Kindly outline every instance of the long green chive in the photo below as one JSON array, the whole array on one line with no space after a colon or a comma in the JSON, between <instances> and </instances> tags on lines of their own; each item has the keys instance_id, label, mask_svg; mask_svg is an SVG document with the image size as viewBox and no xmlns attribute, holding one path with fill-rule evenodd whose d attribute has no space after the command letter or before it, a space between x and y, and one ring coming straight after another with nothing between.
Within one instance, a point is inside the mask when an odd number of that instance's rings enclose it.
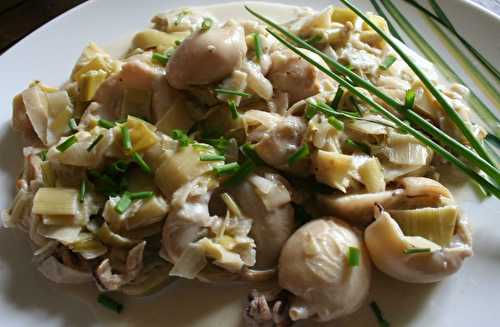
<instances>
[{"instance_id":1,"label":"long green chive","mask_svg":"<svg viewBox=\"0 0 500 327\"><path fill-rule=\"evenodd\" d=\"M132 201L127 192L125 192L120 198L120 199L116 205L115 207L115 211L119 214L123 214L129 207L131 205Z\"/></svg>"},{"instance_id":2,"label":"long green chive","mask_svg":"<svg viewBox=\"0 0 500 327\"><path fill-rule=\"evenodd\" d=\"M205 155L200 155L200 161L223 161L225 160L225 156L223 155L207 154Z\"/></svg>"},{"instance_id":3,"label":"long green chive","mask_svg":"<svg viewBox=\"0 0 500 327\"><path fill-rule=\"evenodd\" d=\"M345 142L345 144L353 148L358 149L363 152L367 154L370 154L371 152L370 147L367 145L363 143L355 141L351 139L347 139Z\"/></svg>"},{"instance_id":4,"label":"long green chive","mask_svg":"<svg viewBox=\"0 0 500 327\"><path fill-rule=\"evenodd\" d=\"M232 175L229 179L227 179L224 183L225 186L234 186L239 184L245 180L255 169L256 167L255 163L251 160L247 159L241 166L236 173Z\"/></svg>"},{"instance_id":5,"label":"long green chive","mask_svg":"<svg viewBox=\"0 0 500 327\"><path fill-rule=\"evenodd\" d=\"M231 100L229 100L228 103L228 107L231 113L231 116L233 120L237 119L239 117L239 113L235 101Z\"/></svg>"},{"instance_id":6,"label":"long green chive","mask_svg":"<svg viewBox=\"0 0 500 327\"><path fill-rule=\"evenodd\" d=\"M99 134L95 140L88 146L86 150L88 151L86 152L89 152L102 140L103 136L102 134Z\"/></svg>"},{"instance_id":7,"label":"long green chive","mask_svg":"<svg viewBox=\"0 0 500 327\"><path fill-rule=\"evenodd\" d=\"M201 31L204 32L208 31L213 25L213 19L207 17L205 18L204 18L202 23L201 26Z\"/></svg>"},{"instance_id":8,"label":"long green chive","mask_svg":"<svg viewBox=\"0 0 500 327\"><path fill-rule=\"evenodd\" d=\"M178 129L174 129L171 133L171 137L179 142L180 147L185 147L189 145L191 143L193 143L193 140L186 135L183 131Z\"/></svg>"},{"instance_id":9,"label":"long green chive","mask_svg":"<svg viewBox=\"0 0 500 327\"><path fill-rule=\"evenodd\" d=\"M306 42L312 46L314 46L321 42L323 40L323 36L321 34L317 34L306 40Z\"/></svg>"},{"instance_id":10,"label":"long green chive","mask_svg":"<svg viewBox=\"0 0 500 327\"><path fill-rule=\"evenodd\" d=\"M328 123L336 129L340 131L342 131L344 128L344 123L336 118L334 117L336 116L331 116L329 117L328 118Z\"/></svg>"},{"instance_id":11,"label":"long green chive","mask_svg":"<svg viewBox=\"0 0 500 327\"><path fill-rule=\"evenodd\" d=\"M412 110L414 106L416 94L415 90L411 89L408 89L405 95L405 109L410 110Z\"/></svg>"},{"instance_id":12,"label":"long green chive","mask_svg":"<svg viewBox=\"0 0 500 327\"><path fill-rule=\"evenodd\" d=\"M492 64L458 32L448 20L448 23L444 21L439 17L434 14L421 5L417 1L411 0L404 0L408 3L420 10L424 13L429 17L440 24L444 27L451 31L476 58L481 62L483 66L489 70L492 75L494 75L497 80L500 81L500 71Z\"/></svg>"},{"instance_id":13,"label":"long green chive","mask_svg":"<svg viewBox=\"0 0 500 327\"><path fill-rule=\"evenodd\" d=\"M341 100L344 93L344 90L340 87L339 86L336 92L333 100L331 104L331 107L335 109L340 109L338 108Z\"/></svg>"},{"instance_id":14,"label":"long green chive","mask_svg":"<svg viewBox=\"0 0 500 327\"><path fill-rule=\"evenodd\" d=\"M63 142L56 147L56 149L60 152L64 152L78 141L75 135L72 135Z\"/></svg>"},{"instance_id":15,"label":"long green chive","mask_svg":"<svg viewBox=\"0 0 500 327\"><path fill-rule=\"evenodd\" d=\"M145 162L140 154L136 152L135 151L132 155L133 160L135 161L144 172L148 173L148 174L152 172L152 171L148 164Z\"/></svg>"},{"instance_id":16,"label":"long green chive","mask_svg":"<svg viewBox=\"0 0 500 327\"><path fill-rule=\"evenodd\" d=\"M245 6L246 9L255 16L265 22L302 47L314 52L318 55L342 75L346 75L357 85L361 86L381 99L396 110L402 110L403 106L398 102L380 90L369 81L361 77L333 59L329 56L311 46L304 41L276 23ZM404 111L411 123L419 125L426 132L445 144L484 171L496 181L500 180L500 173L497 168L492 165L474 152L430 123L413 111ZM367 97L356 89L349 81L345 80L339 75L324 67L310 58L272 30L268 29L269 32L283 44L309 62L338 82L346 88L352 93L363 99L373 107L377 111L393 122L399 125L402 122L390 112ZM410 126L407 127L409 132L423 143L434 149L440 155L465 172L468 176L482 184L486 184L490 190L496 188L494 185L480 176L461 161L441 146ZM495 192L492 190L493 194L500 194L500 191Z\"/></svg>"},{"instance_id":17,"label":"long green chive","mask_svg":"<svg viewBox=\"0 0 500 327\"><path fill-rule=\"evenodd\" d=\"M70 131L74 133L77 132L77 124L75 119L74 118L70 118L72 119L69 119L68 124L68 128L69 126Z\"/></svg>"},{"instance_id":18,"label":"long green chive","mask_svg":"<svg viewBox=\"0 0 500 327\"><path fill-rule=\"evenodd\" d=\"M240 147L241 152L243 153L245 157L251 160L257 165L261 165L265 164L264 162L257 153L253 145L249 144L250 143L246 143Z\"/></svg>"},{"instance_id":19,"label":"long green chive","mask_svg":"<svg viewBox=\"0 0 500 327\"><path fill-rule=\"evenodd\" d=\"M154 196L154 192L150 191L144 191L142 192L134 192L128 193L128 197L132 200L141 199L148 199L153 197Z\"/></svg>"},{"instance_id":20,"label":"long green chive","mask_svg":"<svg viewBox=\"0 0 500 327\"><path fill-rule=\"evenodd\" d=\"M362 115L362 111L355 97L354 96L350 96L349 98L351 102L351 103L356 111L359 115Z\"/></svg>"},{"instance_id":21,"label":"long green chive","mask_svg":"<svg viewBox=\"0 0 500 327\"><path fill-rule=\"evenodd\" d=\"M85 179L83 179L80 185L80 187L78 197L80 203L83 203L85 199L86 191L86 183Z\"/></svg>"},{"instance_id":22,"label":"long green chive","mask_svg":"<svg viewBox=\"0 0 500 327\"><path fill-rule=\"evenodd\" d=\"M350 246L348 250L348 265L352 267L359 266L360 262L360 250L359 248Z\"/></svg>"},{"instance_id":23,"label":"long green chive","mask_svg":"<svg viewBox=\"0 0 500 327\"><path fill-rule=\"evenodd\" d=\"M48 151L47 150L43 150L38 153L39 158L43 161L46 161L47 159L47 155Z\"/></svg>"},{"instance_id":24,"label":"long green chive","mask_svg":"<svg viewBox=\"0 0 500 327\"><path fill-rule=\"evenodd\" d=\"M391 54L387 56L379 66L379 68L383 70L387 70L397 59L394 55Z\"/></svg>"},{"instance_id":25,"label":"long green chive","mask_svg":"<svg viewBox=\"0 0 500 327\"><path fill-rule=\"evenodd\" d=\"M256 33L253 33L253 37L255 49L255 53L257 61L258 62L260 62L262 57L262 49L261 44L260 35L258 32L254 32Z\"/></svg>"},{"instance_id":26,"label":"long green chive","mask_svg":"<svg viewBox=\"0 0 500 327\"><path fill-rule=\"evenodd\" d=\"M120 303L109 297L104 294L100 294L97 299L98 303L99 303L105 307L117 313L121 313L123 310L123 305Z\"/></svg>"},{"instance_id":27,"label":"long green chive","mask_svg":"<svg viewBox=\"0 0 500 327\"><path fill-rule=\"evenodd\" d=\"M125 151L129 151L132 150L133 146L132 147L132 142L129 129L127 126L123 126L121 127L122 143L123 148Z\"/></svg>"},{"instance_id":28,"label":"long green chive","mask_svg":"<svg viewBox=\"0 0 500 327\"><path fill-rule=\"evenodd\" d=\"M297 150L297 151L288 158L288 165L291 166L292 166L299 161L308 157L310 154L309 148L307 143L303 145Z\"/></svg>"},{"instance_id":29,"label":"long green chive","mask_svg":"<svg viewBox=\"0 0 500 327\"><path fill-rule=\"evenodd\" d=\"M370 304L370 306L374 314L375 315L380 327L389 327L390 325L390 323L386 320L385 319L380 308L376 302L372 301Z\"/></svg>"},{"instance_id":30,"label":"long green chive","mask_svg":"<svg viewBox=\"0 0 500 327\"><path fill-rule=\"evenodd\" d=\"M223 165L217 166L213 168L214 171L218 176L229 175L235 174L240 168L240 166L237 162L234 162Z\"/></svg>"},{"instance_id":31,"label":"long green chive","mask_svg":"<svg viewBox=\"0 0 500 327\"><path fill-rule=\"evenodd\" d=\"M273 30L268 28L267 31L280 41L284 45L323 72L331 77L348 90L367 103L375 110L407 132L411 134L424 144L430 147L438 154L460 169L471 178L487 188L491 193L500 198L500 188L481 176L476 172L443 147L422 133L411 126L407 126L396 116L386 109L358 90L351 83L309 57L303 52L287 41ZM328 56L308 44L277 24L245 6L245 8L255 16L264 21L283 34L296 42L301 46L316 53L328 63L335 67L340 73L347 75L358 85L360 85L368 90L396 109L401 110L402 106L396 101L381 91L368 81L347 69ZM491 176L494 175L497 181L500 179L500 171L475 153L428 122L413 111L406 111L408 119L413 123L420 125L426 132L437 138L456 150L460 149L462 155L482 169Z\"/></svg>"},{"instance_id":32,"label":"long green chive","mask_svg":"<svg viewBox=\"0 0 500 327\"><path fill-rule=\"evenodd\" d=\"M244 92L235 90L220 88L216 88L214 91L219 94L229 95L232 96L237 96L248 97L251 95L248 93Z\"/></svg>"},{"instance_id":33,"label":"long green chive","mask_svg":"<svg viewBox=\"0 0 500 327\"><path fill-rule=\"evenodd\" d=\"M163 66L165 66L166 65L168 61L168 57L164 54L158 52L154 52L152 56L152 60L157 63Z\"/></svg>"},{"instance_id":34,"label":"long green chive","mask_svg":"<svg viewBox=\"0 0 500 327\"><path fill-rule=\"evenodd\" d=\"M429 248L408 248L403 251L404 255L405 254L426 253L430 253L431 251L431 249Z\"/></svg>"},{"instance_id":35,"label":"long green chive","mask_svg":"<svg viewBox=\"0 0 500 327\"><path fill-rule=\"evenodd\" d=\"M340 1L352 10L387 42L399 55L419 78L426 87L436 99L456 126L459 128L465 137L478 154L491 164L494 164L489 154L481 143L474 135L467 125L453 108L443 95L403 50L394 42L392 38L374 23L362 12L348 0L342 0Z\"/></svg>"},{"instance_id":36,"label":"long green chive","mask_svg":"<svg viewBox=\"0 0 500 327\"><path fill-rule=\"evenodd\" d=\"M99 126L107 129L111 129L111 128L115 127L115 123L105 119L99 119L97 123L98 125Z\"/></svg>"}]
</instances>

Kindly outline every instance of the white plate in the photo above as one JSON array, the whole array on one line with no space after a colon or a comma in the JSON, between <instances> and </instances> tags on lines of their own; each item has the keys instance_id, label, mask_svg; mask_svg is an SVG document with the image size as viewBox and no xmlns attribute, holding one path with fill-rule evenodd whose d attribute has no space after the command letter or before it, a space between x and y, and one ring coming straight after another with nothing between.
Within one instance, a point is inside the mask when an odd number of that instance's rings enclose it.
<instances>
[{"instance_id":1,"label":"white plate","mask_svg":"<svg viewBox=\"0 0 500 327\"><path fill-rule=\"evenodd\" d=\"M89 287L64 289L44 279L30 264L31 252L24 236L9 230L0 230L0 321L2 326L87 326L94 325L167 326L240 326L240 308L245 299L246 289L233 285L218 287L198 283L178 282L153 297L138 299L122 299L126 306L124 313L117 315L108 312L95 303L96 291ZM50 85L58 85L66 79L82 48L90 41L105 45L143 29L154 14L163 10L188 5L208 5L210 0L166 1L162 0L140 1L107 0L103 1L91 1L62 15L31 34L0 57L0 207L7 207L14 194L14 179L21 170L21 144L9 125L12 97L27 86L31 80L38 79ZM500 284L497 279L500 268L500 229L497 225L500 217L500 201L493 199L481 202L467 187L457 192L463 212L469 216L474 229L475 243L475 256L468 260L461 271L443 282L433 285L415 285L400 283L378 273L375 274L370 300L376 300L393 326L467 326L479 322L489 326L497 325L500 320ZM461 33L498 67L500 66L499 18L468 2L455 0L440 2ZM444 58L455 67L468 83L472 82L447 53L437 38L423 23L419 14L401 1L395 1ZM358 313L334 326L376 326L376 320L366 304ZM319 9L333 3L325 0L286 1L294 5L307 5ZM363 9L372 9L367 0L357 2ZM242 6L237 6L236 16L243 13Z\"/></svg>"}]
</instances>

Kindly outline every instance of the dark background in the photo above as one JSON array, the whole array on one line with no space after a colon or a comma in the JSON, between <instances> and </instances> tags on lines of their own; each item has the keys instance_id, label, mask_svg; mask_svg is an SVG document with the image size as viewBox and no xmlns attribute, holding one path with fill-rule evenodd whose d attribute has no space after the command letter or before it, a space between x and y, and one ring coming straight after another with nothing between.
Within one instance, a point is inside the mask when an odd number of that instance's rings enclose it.
<instances>
[{"instance_id":1,"label":"dark background","mask_svg":"<svg viewBox=\"0 0 500 327\"><path fill-rule=\"evenodd\" d=\"M0 0L0 54L25 36L53 18L87 0Z\"/></svg>"}]
</instances>

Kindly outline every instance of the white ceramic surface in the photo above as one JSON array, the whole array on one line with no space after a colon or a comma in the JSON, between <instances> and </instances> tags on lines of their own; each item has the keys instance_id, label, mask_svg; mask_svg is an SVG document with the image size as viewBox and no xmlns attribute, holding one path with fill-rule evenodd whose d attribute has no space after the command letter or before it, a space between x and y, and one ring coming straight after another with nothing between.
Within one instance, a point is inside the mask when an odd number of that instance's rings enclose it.
<instances>
[{"instance_id":1,"label":"white ceramic surface","mask_svg":"<svg viewBox=\"0 0 500 327\"><path fill-rule=\"evenodd\" d=\"M240 326L240 308L245 299L246 288L234 285L216 287L199 283L177 282L160 293L148 298L134 299L121 299L126 306L123 314L117 315L108 312L95 303L96 291L91 287L62 288L44 279L31 265L31 252L23 235L3 228L0 232L0 326L98 326L102 325L149 326ZM104 46L144 28L155 13L181 6L209 4L213 1L191 0L178 1L150 0L138 1L104 0L88 2L55 19L27 37L0 57L0 207L6 207L13 198L15 176L21 172L21 143L10 127L11 99L32 80L39 79L50 85L58 85L66 79L82 48L91 40ZM500 319L500 229L498 225L500 216L500 200L492 199L481 202L468 187L463 187L455 193L465 214L469 216L474 229L474 257L468 260L461 271L443 282L433 285L414 285L401 283L375 272L370 300L376 300L392 326L468 326L479 323L485 326L498 326ZM439 1L461 33L498 67L500 63L500 21L498 17L462 0ZM395 0L408 17L444 57L459 73L463 73L421 20L421 16L407 5ZM358 313L335 324L335 326L378 326L369 308L366 304ZM305 5L320 9L333 3L325 0L295 0L286 2L292 5ZM363 9L372 9L368 1L356 1ZM243 14L242 5L234 5L235 15ZM286 8L280 7L279 13L286 13ZM449 177L451 185L456 177Z\"/></svg>"}]
</instances>

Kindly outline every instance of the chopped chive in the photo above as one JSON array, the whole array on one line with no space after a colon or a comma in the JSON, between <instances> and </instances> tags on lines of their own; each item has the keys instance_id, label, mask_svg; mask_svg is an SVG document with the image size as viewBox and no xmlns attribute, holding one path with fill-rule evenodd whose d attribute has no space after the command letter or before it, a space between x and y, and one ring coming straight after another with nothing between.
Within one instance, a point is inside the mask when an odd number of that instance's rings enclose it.
<instances>
[{"instance_id":1,"label":"chopped chive","mask_svg":"<svg viewBox=\"0 0 500 327\"><path fill-rule=\"evenodd\" d=\"M125 192L121 197L115 207L115 211L119 214L122 214L128 209L132 202L131 197L130 199L129 193Z\"/></svg>"},{"instance_id":2,"label":"chopped chive","mask_svg":"<svg viewBox=\"0 0 500 327\"><path fill-rule=\"evenodd\" d=\"M342 131L344 128L344 123L338 119L334 116L330 116L329 118L328 116L328 121L330 125L334 127L336 129L340 131Z\"/></svg>"},{"instance_id":3,"label":"chopped chive","mask_svg":"<svg viewBox=\"0 0 500 327\"><path fill-rule=\"evenodd\" d=\"M225 160L225 156L224 155L220 155L209 154L205 155L200 155L200 161L223 161Z\"/></svg>"},{"instance_id":4,"label":"chopped chive","mask_svg":"<svg viewBox=\"0 0 500 327\"><path fill-rule=\"evenodd\" d=\"M380 308L376 302L372 301L370 304L370 306L376 317L380 327L389 327L390 325L390 323L386 320L385 319Z\"/></svg>"},{"instance_id":5,"label":"chopped chive","mask_svg":"<svg viewBox=\"0 0 500 327\"><path fill-rule=\"evenodd\" d=\"M179 46L182 42L182 41L178 39L174 41L175 46Z\"/></svg>"},{"instance_id":6,"label":"chopped chive","mask_svg":"<svg viewBox=\"0 0 500 327\"><path fill-rule=\"evenodd\" d=\"M310 103L311 102L307 102L306 105L305 118L308 120L312 119L315 115L316 115L317 111Z\"/></svg>"},{"instance_id":7,"label":"chopped chive","mask_svg":"<svg viewBox=\"0 0 500 327\"><path fill-rule=\"evenodd\" d=\"M182 130L178 129L174 129L171 133L171 137L179 142L180 147L185 147L189 145L191 143L193 143L193 140L186 135Z\"/></svg>"},{"instance_id":8,"label":"chopped chive","mask_svg":"<svg viewBox=\"0 0 500 327\"><path fill-rule=\"evenodd\" d=\"M127 126L123 126L121 127L122 141L123 150L128 151L132 150L133 146L132 147L132 142L129 129Z\"/></svg>"},{"instance_id":9,"label":"chopped chive","mask_svg":"<svg viewBox=\"0 0 500 327\"><path fill-rule=\"evenodd\" d=\"M397 59L397 57L391 54L387 56L379 66L379 68L383 70L387 70Z\"/></svg>"},{"instance_id":10,"label":"chopped chive","mask_svg":"<svg viewBox=\"0 0 500 327\"><path fill-rule=\"evenodd\" d=\"M152 60L157 63L163 66L165 66L166 65L168 61L168 57L164 54L158 52L154 52L152 56Z\"/></svg>"},{"instance_id":11,"label":"chopped chive","mask_svg":"<svg viewBox=\"0 0 500 327\"><path fill-rule=\"evenodd\" d=\"M303 145L297 150L297 151L288 158L288 165L291 166L292 166L299 161L308 157L310 153L307 143Z\"/></svg>"},{"instance_id":12,"label":"chopped chive","mask_svg":"<svg viewBox=\"0 0 500 327\"><path fill-rule=\"evenodd\" d=\"M228 101L228 106L231 113L231 116L233 120L237 119L239 117L239 113L235 101L231 100Z\"/></svg>"},{"instance_id":13,"label":"chopped chive","mask_svg":"<svg viewBox=\"0 0 500 327\"><path fill-rule=\"evenodd\" d=\"M219 176L227 175L231 175L235 173L240 169L240 165L236 162L232 162L224 165L214 167L213 169L215 173Z\"/></svg>"},{"instance_id":14,"label":"chopped chive","mask_svg":"<svg viewBox=\"0 0 500 327\"><path fill-rule=\"evenodd\" d=\"M88 151L86 152L89 152L102 140L103 136L101 133L100 135L98 135L96 139L88 146L86 150Z\"/></svg>"},{"instance_id":15,"label":"chopped chive","mask_svg":"<svg viewBox=\"0 0 500 327\"><path fill-rule=\"evenodd\" d=\"M220 154L225 154L228 146L229 146L230 142L229 140L222 136L216 139L202 139L203 142L209 144L215 148Z\"/></svg>"},{"instance_id":16,"label":"chopped chive","mask_svg":"<svg viewBox=\"0 0 500 327\"><path fill-rule=\"evenodd\" d=\"M192 144L192 147L197 150L211 150L214 148L211 145L202 143L200 143L196 142Z\"/></svg>"},{"instance_id":17,"label":"chopped chive","mask_svg":"<svg viewBox=\"0 0 500 327\"><path fill-rule=\"evenodd\" d=\"M348 265L352 267L359 266L360 262L360 249L356 247L352 247L351 245L348 250Z\"/></svg>"},{"instance_id":18,"label":"chopped chive","mask_svg":"<svg viewBox=\"0 0 500 327\"><path fill-rule=\"evenodd\" d=\"M245 180L255 169L256 167L255 163L252 160L248 159L241 165L237 172L224 182L225 187L226 186L234 186L239 184Z\"/></svg>"},{"instance_id":19,"label":"chopped chive","mask_svg":"<svg viewBox=\"0 0 500 327\"><path fill-rule=\"evenodd\" d=\"M344 143L353 148L359 149L361 151L367 154L370 154L371 152L370 148L369 146L365 144L351 139L347 139Z\"/></svg>"},{"instance_id":20,"label":"chopped chive","mask_svg":"<svg viewBox=\"0 0 500 327\"><path fill-rule=\"evenodd\" d=\"M351 96L350 99L351 102L356 111L359 115L362 115L362 111L358 103L357 102L356 98L353 96Z\"/></svg>"},{"instance_id":21,"label":"chopped chive","mask_svg":"<svg viewBox=\"0 0 500 327\"><path fill-rule=\"evenodd\" d=\"M128 197L132 200L141 199L148 199L153 197L154 196L154 192L150 191L144 191L142 192L136 192L128 193Z\"/></svg>"},{"instance_id":22,"label":"chopped chive","mask_svg":"<svg viewBox=\"0 0 500 327\"><path fill-rule=\"evenodd\" d=\"M312 46L314 46L321 42L323 40L323 36L321 34L317 34L304 41L306 42Z\"/></svg>"},{"instance_id":23,"label":"chopped chive","mask_svg":"<svg viewBox=\"0 0 500 327\"><path fill-rule=\"evenodd\" d=\"M56 147L56 149L60 152L64 152L78 141L75 135L72 135L63 142Z\"/></svg>"},{"instance_id":24,"label":"chopped chive","mask_svg":"<svg viewBox=\"0 0 500 327\"><path fill-rule=\"evenodd\" d=\"M100 294L97 299L98 303L99 303L105 307L117 313L121 313L123 310L123 305L120 303L109 297L104 294Z\"/></svg>"},{"instance_id":25,"label":"chopped chive","mask_svg":"<svg viewBox=\"0 0 500 327\"><path fill-rule=\"evenodd\" d=\"M80 186L78 198L79 198L79 202L82 203L84 202L86 193L86 183L85 179L83 179Z\"/></svg>"},{"instance_id":26,"label":"chopped chive","mask_svg":"<svg viewBox=\"0 0 500 327\"><path fill-rule=\"evenodd\" d=\"M39 158L43 161L46 161L47 159L47 155L48 151L47 150L43 150L38 153Z\"/></svg>"},{"instance_id":27,"label":"chopped chive","mask_svg":"<svg viewBox=\"0 0 500 327\"><path fill-rule=\"evenodd\" d=\"M260 35L258 32L254 32L256 33L253 33L253 36L255 48L255 53L257 61L259 63L262 57L262 49L261 44Z\"/></svg>"},{"instance_id":28,"label":"chopped chive","mask_svg":"<svg viewBox=\"0 0 500 327\"><path fill-rule=\"evenodd\" d=\"M140 154L136 152L134 152L132 156L133 159L139 166L144 172L148 173L148 174L152 172L152 171L148 164L145 162Z\"/></svg>"},{"instance_id":29,"label":"chopped chive","mask_svg":"<svg viewBox=\"0 0 500 327\"><path fill-rule=\"evenodd\" d=\"M429 248L408 248L403 251L404 255L405 254L426 253L430 253L431 251L431 249Z\"/></svg>"},{"instance_id":30,"label":"chopped chive","mask_svg":"<svg viewBox=\"0 0 500 327\"><path fill-rule=\"evenodd\" d=\"M220 88L216 88L214 91L217 93L226 95L237 96L248 97L251 95L248 93L244 92L235 90Z\"/></svg>"},{"instance_id":31,"label":"chopped chive","mask_svg":"<svg viewBox=\"0 0 500 327\"><path fill-rule=\"evenodd\" d=\"M207 17L205 17L201 25L201 31L204 32L208 31L213 25L213 20L211 18Z\"/></svg>"},{"instance_id":32,"label":"chopped chive","mask_svg":"<svg viewBox=\"0 0 500 327\"><path fill-rule=\"evenodd\" d=\"M340 86L337 90L331 105L332 109L333 108L337 110L341 100L344 93L344 91Z\"/></svg>"},{"instance_id":33,"label":"chopped chive","mask_svg":"<svg viewBox=\"0 0 500 327\"><path fill-rule=\"evenodd\" d=\"M99 126L107 129L111 129L111 128L115 127L115 123L105 119L99 119L97 123Z\"/></svg>"},{"instance_id":34,"label":"chopped chive","mask_svg":"<svg viewBox=\"0 0 500 327\"><path fill-rule=\"evenodd\" d=\"M77 124L74 118L70 118L72 119L69 119L68 124L68 128L69 126L70 131L74 133L77 132Z\"/></svg>"},{"instance_id":35,"label":"chopped chive","mask_svg":"<svg viewBox=\"0 0 500 327\"><path fill-rule=\"evenodd\" d=\"M404 104L405 109L410 110L412 110L414 106L416 94L415 90L411 89L408 89L405 95L405 106Z\"/></svg>"},{"instance_id":36,"label":"chopped chive","mask_svg":"<svg viewBox=\"0 0 500 327\"><path fill-rule=\"evenodd\" d=\"M110 165L106 168L106 173L113 176L125 173L128 168L129 162L128 162L124 160L119 160Z\"/></svg>"},{"instance_id":37,"label":"chopped chive","mask_svg":"<svg viewBox=\"0 0 500 327\"><path fill-rule=\"evenodd\" d=\"M250 143L246 143L240 147L241 152L243 153L245 157L251 160L257 165L262 165L265 163L264 162L257 153L253 145L249 144Z\"/></svg>"}]
</instances>

